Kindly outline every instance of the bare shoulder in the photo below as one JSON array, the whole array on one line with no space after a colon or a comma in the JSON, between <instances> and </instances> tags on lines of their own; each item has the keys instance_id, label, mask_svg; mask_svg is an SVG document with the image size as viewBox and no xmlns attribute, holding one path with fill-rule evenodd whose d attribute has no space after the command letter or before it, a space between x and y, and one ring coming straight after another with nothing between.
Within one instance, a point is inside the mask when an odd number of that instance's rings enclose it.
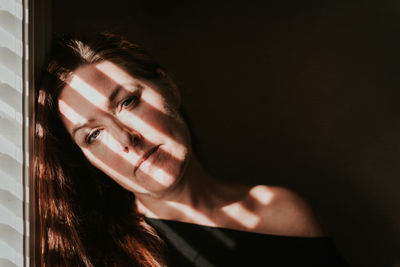
<instances>
[{"instance_id":1,"label":"bare shoulder","mask_svg":"<svg viewBox=\"0 0 400 267\"><path fill-rule=\"evenodd\" d=\"M297 236L312 237L323 236L324 234L318 221L315 214L305 200L293 191L283 187L260 185L249 187L248 195L245 201L247 205L260 219L255 231L268 234L272 234L292 236Z\"/></svg>"}]
</instances>

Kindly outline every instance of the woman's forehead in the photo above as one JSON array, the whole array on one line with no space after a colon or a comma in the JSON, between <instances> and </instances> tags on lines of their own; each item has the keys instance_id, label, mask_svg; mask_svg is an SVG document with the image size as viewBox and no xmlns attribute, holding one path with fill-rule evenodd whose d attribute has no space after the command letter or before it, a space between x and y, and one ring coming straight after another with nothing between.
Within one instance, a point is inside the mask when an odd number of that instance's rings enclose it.
<instances>
[{"instance_id":1,"label":"woman's forehead","mask_svg":"<svg viewBox=\"0 0 400 267\"><path fill-rule=\"evenodd\" d=\"M60 113L61 119L65 125L69 133L71 133L74 126L84 124L102 111L101 107L101 103L96 103L95 97L93 95L89 96L88 95L84 96L78 93L75 89L68 85L63 89L63 90L58 100L58 109ZM96 98L100 98L102 97L99 93Z\"/></svg>"},{"instance_id":2,"label":"woman's forehead","mask_svg":"<svg viewBox=\"0 0 400 267\"><path fill-rule=\"evenodd\" d=\"M68 130L72 129L74 125L82 124L104 112L109 113L111 109L110 106L119 92L123 95L138 90L144 86L146 87L146 93L142 95L143 100L154 108L164 112L163 105L166 100L155 84L133 77L120 67L113 63L108 61L104 61L99 63L83 66L74 71L66 85L62 90L58 100L58 108L62 116L62 119ZM126 91L125 94L120 92Z\"/></svg>"},{"instance_id":3,"label":"woman's forehead","mask_svg":"<svg viewBox=\"0 0 400 267\"><path fill-rule=\"evenodd\" d=\"M101 62L81 67L74 71L68 84L72 88L79 91L90 91L88 87L97 91L105 96L110 93L110 87L120 85L128 84L137 82L137 80L120 67L113 63L108 61Z\"/></svg>"},{"instance_id":4,"label":"woman's forehead","mask_svg":"<svg viewBox=\"0 0 400 267\"><path fill-rule=\"evenodd\" d=\"M102 62L100 63L88 65L81 67L74 71L66 85L62 90L58 100L58 108L62 116L62 119L69 131L73 125L85 123L87 120L103 110L107 110L109 103L110 93L121 84L134 81L134 78L124 73L122 69L109 62Z\"/></svg>"},{"instance_id":5,"label":"woman's forehead","mask_svg":"<svg viewBox=\"0 0 400 267\"><path fill-rule=\"evenodd\" d=\"M130 82L135 79L127 72L124 69L117 65L111 62L106 60L96 64L94 67L108 78L116 83L122 84L125 83Z\"/></svg>"},{"instance_id":6,"label":"woman's forehead","mask_svg":"<svg viewBox=\"0 0 400 267\"><path fill-rule=\"evenodd\" d=\"M130 75L118 66L108 61L102 61L104 62L83 66L74 71L66 85L62 90L59 99L67 104L72 103L75 105L80 105L76 103L84 104L87 102L101 109L107 109L110 99L114 97L114 92L119 88L123 88L127 91L131 91L141 82Z\"/></svg>"}]
</instances>

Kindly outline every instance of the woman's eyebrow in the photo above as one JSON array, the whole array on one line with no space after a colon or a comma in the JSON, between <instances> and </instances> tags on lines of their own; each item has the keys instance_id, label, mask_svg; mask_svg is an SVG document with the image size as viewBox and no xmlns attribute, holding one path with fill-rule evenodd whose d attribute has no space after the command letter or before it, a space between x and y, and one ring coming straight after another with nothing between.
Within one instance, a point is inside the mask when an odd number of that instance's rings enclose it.
<instances>
[{"instance_id":1,"label":"woman's eyebrow","mask_svg":"<svg viewBox=\"0 0 400 267\"><path fill-rule=\"evenodd\" d=\"M87 123L84 124L79 126L74 129L73 129L72 133L72 137L75 138L75 136L76 132L83 128L87 127Z\"/></svg>"},{"instance_id":2,"label":"woman's eyebrow","mask_svg":"<svg viewBox=\"0 0 400 267\"><path fill-rule=\"evenodd\" d=\"M123 88L123 86L121 85L117 85L117 86L112 92L109 96L108 98L109 108L112 109L113 107L113 103ZM87 127L89 123L90 123L95 120L93 118L85 123L81 125L80 125L73 129L72 133L72 137L75 138L75 136L76 132L83 128Z\"/></svg>"},{"instance_id":3,"label":"woman's eyebrow","mask_svg":"<svg viewBox=\"0 0 400 267\"><path fill-rule=\"evenodd\" d=\"M134 87L136 88L132 90L141 90L143 87L141 84L137 83L130 83L126 84L121 84L117 86L109 96L108 99L109 106L107 107L111 110L113 110L114 106L114 102L118 95L123 89L126 90L128 89L127 88L126 86L130 87ZM132 91L130 90L128 90L128 91Z\"/></svg>"},{"instance_id":4,"label":"woman's eyebrow","mask_svg":"<svg viewBox=\"0 0 400 267\"><path fill-rule=\"evenodd\" d=\"M78 126L77 127L73 129L72 134L72 136L75 140L75 136L76 132L83 128L88 127L88 124L92 123L94 120L95 119L91 119L89 120L83 124Z\"/></svg>"},{"instance_id":5,"label":"woman's eyebrow","mask_svg":"<svg viewBox=\"0 0 400 267\"><path fill-rule=\"evenodd\" d=\"M115 100L122 88L122 86L120 85L118 85L109 96L108 99L108 100L110 104L111 107L114 100Z\"/></svg>"}]
</instances>

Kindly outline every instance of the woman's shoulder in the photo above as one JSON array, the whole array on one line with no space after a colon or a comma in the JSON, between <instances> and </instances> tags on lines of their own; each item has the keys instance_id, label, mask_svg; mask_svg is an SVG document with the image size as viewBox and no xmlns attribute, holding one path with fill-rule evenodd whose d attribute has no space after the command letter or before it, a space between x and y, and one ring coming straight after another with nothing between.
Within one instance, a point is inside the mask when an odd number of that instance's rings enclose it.
<instances>
[{"instance_id":1,"label":"woman's shoulder","mask_svg":"<svg viewBox=\"0 0 400 267\"><path fill-rule=\"evenodd\" d=\"M243 205L253 214L257 217L258 222L253 229L254 232L269 234L292 236L315 237L324 235L319 222L314 212L305 200L295 192L287 188L277 186L258 185L254 186L249 186L247 192L242 200Z\"/></svg>"}]
</instances>

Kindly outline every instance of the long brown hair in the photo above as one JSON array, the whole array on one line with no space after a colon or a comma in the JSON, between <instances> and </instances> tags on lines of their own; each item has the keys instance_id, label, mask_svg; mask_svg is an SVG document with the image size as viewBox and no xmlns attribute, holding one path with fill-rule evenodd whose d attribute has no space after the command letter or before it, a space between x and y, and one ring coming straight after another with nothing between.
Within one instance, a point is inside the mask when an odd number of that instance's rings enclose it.
<instances>
[{"instance_id":1,"label":"long brown hair","mask_svg":"<svg viewBox=\"0 0 400 267\"><path fill-rule=\"evenodd\" d=\"M107 33L101 33L92 38L60 37L55 40L52 48L51 59L44 69L40 87L37 91L36 114L36 130L35 147L36 153L34 163L37 204L37 244L39 248L37 258L43 266L164 266L162 241L136 210L134 194L125 190L110 178L90 164L63 126L57 107L57 99L67 80L78 67L107 60L117 64L133 76L161 83L158 63L142 48L118 36Z\"/></svg>"}]
</instances>

